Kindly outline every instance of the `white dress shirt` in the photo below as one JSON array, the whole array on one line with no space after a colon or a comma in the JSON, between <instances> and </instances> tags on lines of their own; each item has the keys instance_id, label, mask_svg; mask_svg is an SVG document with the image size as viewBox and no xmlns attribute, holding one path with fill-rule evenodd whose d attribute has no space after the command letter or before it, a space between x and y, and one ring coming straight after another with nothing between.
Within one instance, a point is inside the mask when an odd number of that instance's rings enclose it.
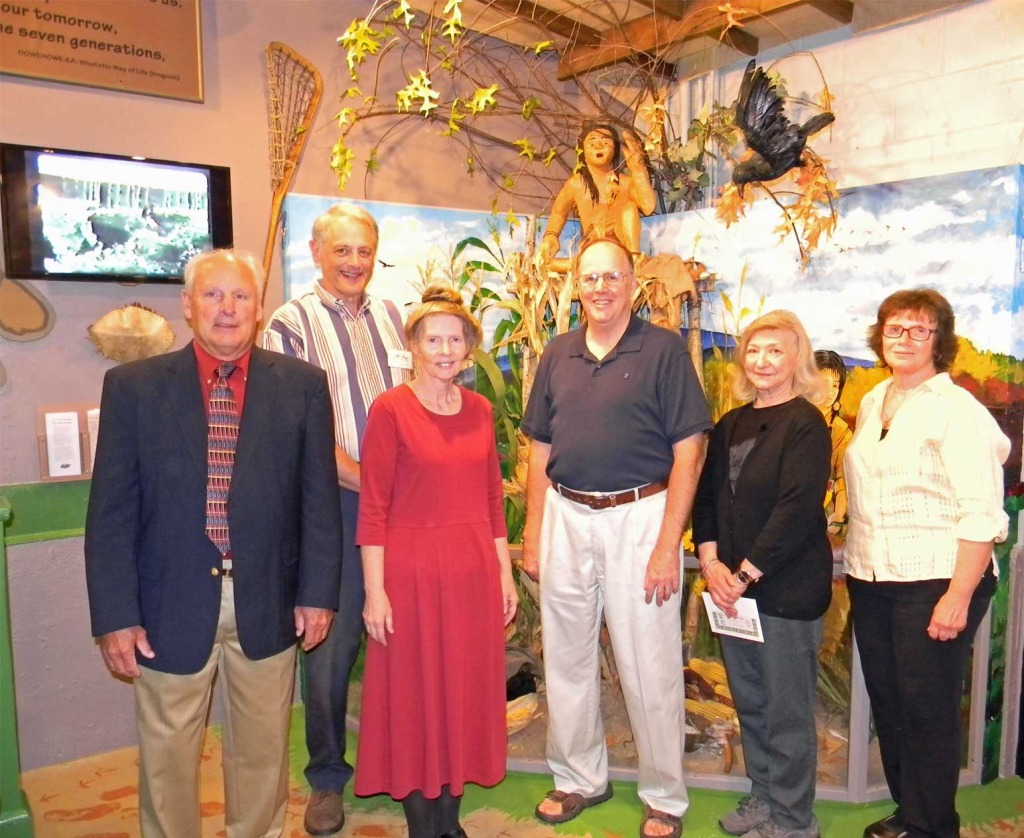
<instances>
[{"instance_id":1,"label":"white dress shirt","mask_svg":"<svg viewBox=\"0 0 1024 838\"><path fill-rule=\"evenodd\" d=\"M855 578L870 581L912 581L952 578L959 539L978 542L1006 540L1009 519L1003 508L1003 466L1011 445L989 412L965 389L953 383L946 372L928 379L912 391L898 409L883 441L881 408L892 378L880 383L861 400L854 436L845 454L849 523L844 550L844 570Z\"/></svg>"}]
</instances>

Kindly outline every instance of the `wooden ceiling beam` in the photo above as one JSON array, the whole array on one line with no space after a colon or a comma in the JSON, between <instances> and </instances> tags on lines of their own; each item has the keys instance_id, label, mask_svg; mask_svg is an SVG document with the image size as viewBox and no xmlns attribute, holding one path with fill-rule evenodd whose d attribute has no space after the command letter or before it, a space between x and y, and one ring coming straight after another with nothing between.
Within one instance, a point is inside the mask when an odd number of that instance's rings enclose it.
<instances>
[{"instance_id":1,"label":"wooden ceiling beam","mask_svg":"<svg viewBox=\"0 0 1024 838\"><path fill-rule=\"evenodd\" d=\"M651 74L661 79L666 82L671 82L675 81L677 73L675 63L667 62L652 55L644 53L635 53L629 59L637 66L646 65Z\"/></svg>"},{"instance_id":2,"label":"wooden ceiling beam","mask_svg":"<svg viewBox=\"0 0 1024 838\"><path fill-rule=\"evenodd\" d=\"M667 16L673 19L677 19L681 18L684 12L684 4L677 0L643 0L644 4L650 7L654 13Z\"/></svg>"},{"instance_id":3,"label":"wooden ceiling beam","mask_svg":"<svg viewBox=\"0 0 1024 838\"><path fill-rule=\"evenodd\" d=\"M809 0L808 5L814 8L843 25L848 24L852 21L854 12L854 3L850 0Z\"/></svg>"},{"instance_id":4,"label":"wooden ceiling beam","mask_svg":"<svg viewBox=\"0 0 1024 838\"><path fill-rule=\"evenodd\" d=\"M600 32L577 21L546 8L531 0L490 0L489 7L512 15L520 21L534 23L550 33L561 37L581 46L595 46L601 42Z\"/></svg>"},{"instance_id":5,"label":"wooden ceiling beam","mask_svg":"<svg viewBox=\"0 0 1024 838\"><path fill-rule=\"evenodd\" d=\"M745 30L733 27L708 34L720 43L730 46L738 52L749 57L755 57L759 51L759 39Z\"/></svg>"},{"instance_id":6,"label":"wooden ceiling beam","mask_svg":"<svg viewBox=\"0 0 1024 838\"><path fill-rule=\"evenodd\" d=\"M655 15L638 18L613 29L600 33L600 42L592 45L570 44L563 52L558 65L557 76L559 80L566 80L582 73L621 61L636 51L658 54L672 46L694 37L737 30L729 21L739 21L808 2L808 0L742 0L729 7L728 14L721 12L722 0L692 0L684 6L681 17L671 20ZM752 48L756 39L743 40L740 36L736 40L740 53ZM816 0L825 3L830 0Z\"/></svg>"}]
</instances>

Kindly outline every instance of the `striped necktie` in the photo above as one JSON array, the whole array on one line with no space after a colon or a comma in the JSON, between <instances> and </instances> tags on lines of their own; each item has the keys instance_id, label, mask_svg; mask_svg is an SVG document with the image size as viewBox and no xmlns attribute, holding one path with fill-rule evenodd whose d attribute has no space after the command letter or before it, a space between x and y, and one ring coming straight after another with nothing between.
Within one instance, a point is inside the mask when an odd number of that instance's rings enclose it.
<instances>
[{"instance_id":1,"label":"striped necktie","mask_svg":"<svg viewBox=\"0 0 1024 838\"><path fill-rule=\"evenodd\" d=\"M233 393L227 381L237 365L230 363L221 363L217 370L217 378L211 390L209 408L207 500L206 513L206 533L223 555L227 555L231 549L229 536L227 506L239 429L239 414Z\"/></svg>"}]
</instances>

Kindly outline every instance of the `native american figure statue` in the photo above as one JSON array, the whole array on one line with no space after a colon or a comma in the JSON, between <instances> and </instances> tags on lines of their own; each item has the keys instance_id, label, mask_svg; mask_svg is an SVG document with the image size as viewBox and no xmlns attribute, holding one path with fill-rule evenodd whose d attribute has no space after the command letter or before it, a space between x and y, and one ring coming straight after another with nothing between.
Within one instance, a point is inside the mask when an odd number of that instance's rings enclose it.
<instances>
[{"instance_id":1,"label":"native american figure statue","mask_svg":"<svg viewBox=\"0 0 1024 838\"><path fill-rule=\"evenodd\" d=\"M612 125L587 121L583 126L578 141L578 147L582 149L584 164L579 171L569 177L555 198L540 247L541 260L546 265L556 256L560 248L559 237L571 212L575 210L580 220L582 237L613 236L620 241L635 255L639 252L641 227L640 216L650 214L656 208L656 195L646 166L640 141L631 130L624 131L624 150L617 131Z\"/></svg>"}]
</instances>

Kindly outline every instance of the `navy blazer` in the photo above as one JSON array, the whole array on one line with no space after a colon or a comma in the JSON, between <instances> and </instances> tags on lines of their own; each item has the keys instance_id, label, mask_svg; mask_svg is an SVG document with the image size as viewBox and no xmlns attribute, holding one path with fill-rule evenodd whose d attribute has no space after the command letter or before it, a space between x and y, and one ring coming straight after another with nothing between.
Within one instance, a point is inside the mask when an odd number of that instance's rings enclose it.
<instances>
[{"instance_id":1,"label":"navy blazer","mask_svg":"<svg viewBox=\"0 0 1024 838\"><path fill-rule=\"evenodd\" d=\"M206 535L207 423L195 352L191 343L181 350L108 370L103 383L99 437L86 524L85 559L93 635L139 625L145 629L156 658L137 660L149 668L176 674L196 673L210 657L219 616L222 577L213 573L221 565L220 553ZM236 621L242 649L251 660L276 655L296 643L293 608L297 605L337 609L340 583L341 519L334 449L333 417L325 372L305 362L253 347L228 506L233 561Z\"/></svg>"},{"instance_id":2,"label":"navy blazer","mask_svg":"<svg viewBox=\"0 0 1024 838\"><path fill-rule=\"evenodd\" d=\"M790 401L784 415L762 429L743 464L733 492L729 478L729 445L740 412L757 410L747 404L725 414L714 427L695 499L693 517L694 544L717 541L718 557L734 572L745 558L765 575L744 594L757 601L760 612L776 617L809 620L822 616L831 601L832 551L827 536L827 522L823 503L830 472L831 436L820 410L801 397Z\"/></svg>"}]
</instances>

